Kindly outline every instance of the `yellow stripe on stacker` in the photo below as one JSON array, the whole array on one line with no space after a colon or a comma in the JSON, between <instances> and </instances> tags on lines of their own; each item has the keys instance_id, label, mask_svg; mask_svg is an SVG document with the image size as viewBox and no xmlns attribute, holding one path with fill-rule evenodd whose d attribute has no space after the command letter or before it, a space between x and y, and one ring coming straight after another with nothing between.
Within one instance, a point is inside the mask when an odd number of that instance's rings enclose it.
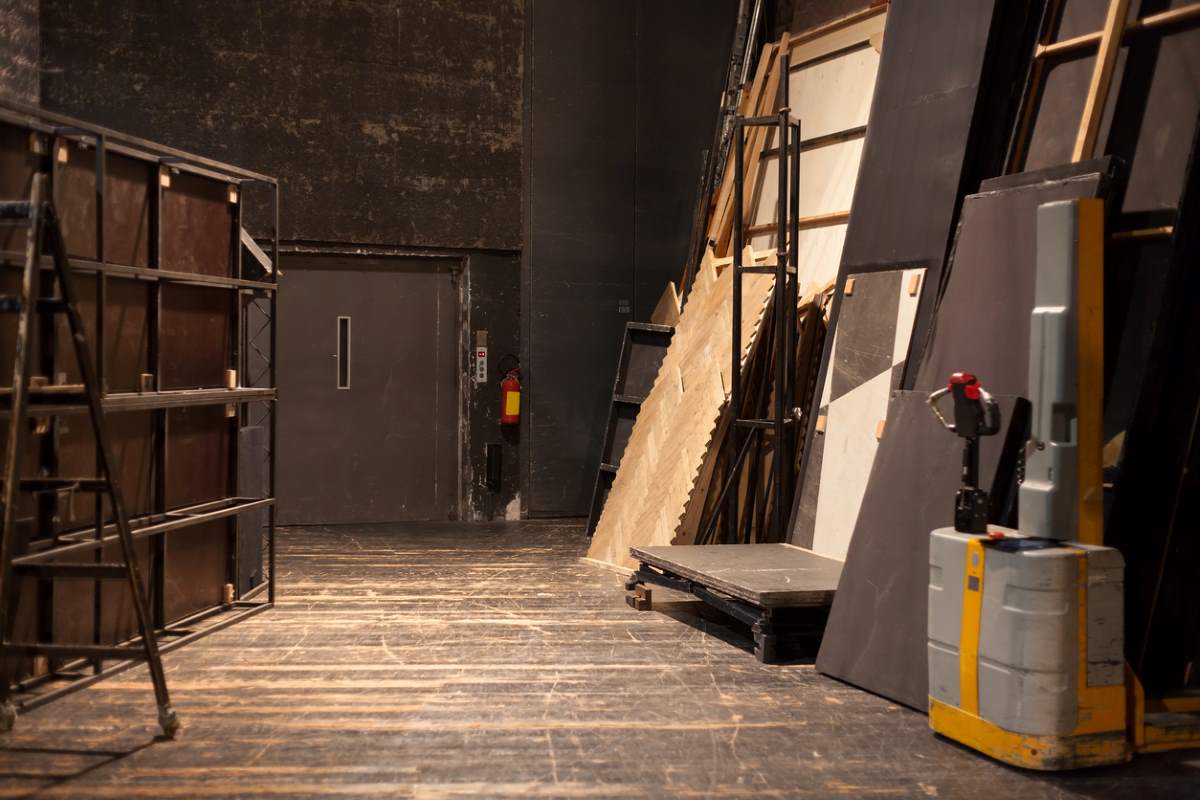
<instances>
[{"instance_id":1,"label":"yellow stripe on stacker","mask_svg":"<svg viewBox=\"0 0 1200 800\"><path fill-rule=\"evenodd\" d=\"M972 715L978 715L978 654L982 605L985 553L981 540L975 539L967 543L964 587L962 609L962 625L960 633L960 659L959 708Z\"/></svg>"},{"instance_id":2,"label":"yellow stripe on stacker","mask_svg":"<svg viewBox=\"0 0 1200 800\"><path fill-rule=\"evenodd\" d=\"M1099 199L1077 200L1077 273L1078 325L1077 482L1079 516L1077 540L1085 544L1103 545L1103 476L1102 457L1103 435L1102 426L1104 355L1104 201Z\"/></svg>"}]
</instances>

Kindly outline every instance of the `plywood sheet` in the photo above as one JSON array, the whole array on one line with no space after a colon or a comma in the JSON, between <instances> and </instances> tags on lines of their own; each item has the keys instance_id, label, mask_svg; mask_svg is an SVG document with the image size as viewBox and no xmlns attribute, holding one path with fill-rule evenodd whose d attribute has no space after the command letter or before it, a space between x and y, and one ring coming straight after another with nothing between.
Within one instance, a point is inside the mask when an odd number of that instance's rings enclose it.
<instances>
[{"instance_id":1,"label":"plywood sheet","mask_svg":"<svg viewBox=\"0 0 1200 800\"><path fill-rule=\"evenodd\" d=\"M236 205L230 202L228 183L180 171L170 176L170 187L162 190L162 209L160 266L167 270L232 277L233 273L234 244L238 241L235 222Z\"/></svg>"},{"instance_id":2,"label":"plywood sheet","mask_svg":"<svg viewBox=\"0 0 1200 800\"><path fill-rule=\"evenodd\" d=\"M225 406L201 406L167 410L167 432L166 504L169 509L215 500L229 495L233 487L230 480L230 451L235 419L225 417Z\"/></svg>"},{"instance_id":3,"label":"plywood sheet","mask_svg":"<svg viewBox=\"0 0 1200 800\"><path fill-rule=\"evenodd\" d=\"M817 660L818 670L921 711L927 706L926 626L929 566L928 541L931 530L953 524L954 495L960 484L962 441L945 430L934 418L926 405L926 393L897 391L890 402L884 434L874 461ZM1001 397L1002 434L981 439L981 475L992 492L1013 484L1012 457L1021 446L1029 407L1015 397Z\"/></svg>"},{"instance_id":4,"label":"plywood sheet","mask_svg":"<svg viewBox=\"0 0 1200 800\"><path fill-rule=\"evenodd\" d=\"M627 568L635 566L627 549L632 545L664 545L682 543L684 517L702 501L708 482L702 478L720 444L717 433L727 405L732 341L732 272L727 268L718 272L711 252L707 253L649 396L642 404L587 556ZM771 275L747 275L743 277L742 363L752 351L775 282ZM772 258L760 258L757 263L768 263Z\"/></svg>"},{"instance_id":5,"label":"plywood sheet","mask_svg":"<svg viewBox=\"0 0 1200 800\"><path fill-rule=\"evenodd\" d=\"M162 290L161 335L161 386L165 389L221 388L225 387L225 370L232 365L231 353L234 322L234 294L227 289L175 284L165 284Z\"/></svg>"},{"instance_id":6,"label":"plywood sheet","mask_svg":"<svg viewBox=\"0 0 1200 800\"><path fill-rule=\"evenodd\" d=\"M53 641L60 644L91 644L95 625L95 601L93 580L53 579L52 591L53 603ZM100 631L99 643L104 644L118 644L137 634L137 625L132 596L126 583L122 581L103 581L100 585L101 600ZM144 588L149 597L151 566L149 539L135 541L135 557ZM104 546L101 557L106 563L118 563L123 557L118 544ZM78 563L79 559L77 555L61 557L64 563Z\"/></svg>"},{"instance_id":7,"label":"plywood sheet","mask_svg":"<svg viewBox=\"0 0 1200 800\"><path fill-rule=\"evenodd\" d=\"M900 386L925 272L923 268L851 275L841 291L842 312L832 345L829 373L817 411L825 421L812 440L809 465L804 474L794 524L793 542L834 558L845 558L876 451L880 426L885 419L890 393Z\"/></svg>"},{"instance_id":8,"label":"plywood sheet","mask_svg":"<svg viewBox=\"0 0 1200 800\"><path fill-rule=\"evenodd\" d=\"M222 603L224 585L229 579L227 568L230 536L232 520L224 519L190 527L172 533L166 540L167 555L164 580L166 584L164 618L169 622Z\"/></svg>"},{"instance_id":9,"label":"plywood sheet","mask_svg":"<svg viewBox=\"0 0 1200 800\"><path fill-rule=\"evenodd\" d=\"M118 468L117 476L128 515L132 517L149 513L152 509L153 467L153 427L152 412L129 411L108 414L106 418L113 456ZM59 419L59 473L66 476L83 476L96 475L96 446L90 422L86 415L69 415ZM75 492L64 495L60 512L62 525L66 528L76 528L90 524L94 519L94 493ZM105 499L105 519L111 519L111 512Z\"/></svg>"},{"instance_id":10,"label":"plywood sheet","mask_svg":"<svg viewBox=\"0 0 1200 800\"><path fill-rule=\"evenodd\" d=\"M31 189L32 179L40 157L30 150L30 130L0 123L0 199L28 199ZM25 236L23 227L0 227L0 250L13 251L20 260L24 256Z\"/></svg>"},{"instance_id":11,"label":"plywood sheet","mask_svg":"<svg viewBox=\"0 0 1200 800\"><path fill-rule=\"evenodd\" d=\"M149 327L147 323L147 312L153 285L143 281L109 276L105 278L106 305L104 311L104 385L108 392L135 392L140 390L140 375L151 371L148 364ZM99 363L95 360L97 276L89 273L74 273L72 277L74 292L85 329L94 364L99 370ZM59 370L66 373L68 382L81 382L68 327L64 318L57 319L57 353Z\"/></svg>"}]
</instances>

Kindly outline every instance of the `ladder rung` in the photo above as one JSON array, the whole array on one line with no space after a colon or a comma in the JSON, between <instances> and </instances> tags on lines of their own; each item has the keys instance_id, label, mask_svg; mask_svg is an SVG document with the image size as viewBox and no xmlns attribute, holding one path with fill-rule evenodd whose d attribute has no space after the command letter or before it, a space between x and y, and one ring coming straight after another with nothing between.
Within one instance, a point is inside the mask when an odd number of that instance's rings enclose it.
<instances>
[{"instance_id":1,"label":"ladder rung","mask_svg":"<svg viewBox=\"0 0 1200 800\"><path fill-rule=\"evenodd\" d=\"M19 201L0 201L0 219L9 219L28 218L30 210L30 202L27 200Z\"/></svg>"},{"instance_id":2,"label":"ladder rung","mask_svg":"<svg viewBox=\"0 0 1200 800\"><path fill-rule=\"evenodd\" d=\"M89 402L89 396L83 384L65 384L60 385L30 386L28 390L28 399L29 405L35 407L39 405L79 405L86 406ZM11 387L0 388L0 407L6 407L11 406L13 391Z\"/></svg>"},{"instance_id":3,"label":"ladder rung","mask_svg":"<svg viewBox=\"0 0 1200 800\"><path fill-rule=\"evenodd\" d=\"M108 491L108 483L104 480L93 478L35 478L31 479L22 479L19 485L21 490L30 492L74 490L84 492L103 492Z\"/></svg>"},{"instance_id":4,"label":"ladder rung","mask_svg":"<svg viewBox=\"0 0 1200 800\"><path fill-rule=\"evenodd\" d=\"M0 653L30 656L43 656L57 658L145 659L145 650L140 646L67 645L35 643L4 643L0 648Z\"/></svg>"},{"instance_id":5,"label":"ladder rung","mask_svg":"<svg viewBox=\"0 0 1200 800\"><path fill-rule=\"evenodd\" d=\"M751 428L771 429L775 427L776 423L774 420L766 419L736 419L735 424L740 427ZM794 418L787 418L783 420L784 427L789 426L795 423Z\"/></svg>"},{"instance_id":6,"label":"ladder rung","mask_svg":"<svg viewBox=\"0 0 1200 800\"><path fill-rule=\"evenodd\" d=\"M62 298L38 298L37 311L44 313L64 313L68 307L66 301ZM0 295L0 313L16 313L21 311L24 305L21 297L13 295Z\"/></svg>"},{"instance_id":7,"label":"ladder rung","mask_svg":"<svg viewBox=\"0 0 1200 800\"><path fill-rule=\"evenodd\" d=\"M56 297L52 298L38 298L38 311L46 313L62 313L67 311L68 305L64 298Z\"/></svg>"},{"instance_id":8,"label":"ladder rung","mask_svg":"<svg viewBox=\"0 0 1200 800\"><path fill-rule=\"evenodd\" d=\"M48 579L57 578L67 578L109 580L124 580L128 578L128 570L124 565L112 563L35 563L31 564L16 564L12 566L16 574L27 577Z\"/></svg>"},{"instance_id":9,"label":"ladder rung","mask_svg":"<svg viewBox=\"0 0 1200 800\"><path fill-rule=\"evenodd\" d=\"M84 384L51 384L42 386L30 386L29 391L31 396L35 395L54 396L77 393L81 393L86 394Z\"/></svg>"}]
</instances>

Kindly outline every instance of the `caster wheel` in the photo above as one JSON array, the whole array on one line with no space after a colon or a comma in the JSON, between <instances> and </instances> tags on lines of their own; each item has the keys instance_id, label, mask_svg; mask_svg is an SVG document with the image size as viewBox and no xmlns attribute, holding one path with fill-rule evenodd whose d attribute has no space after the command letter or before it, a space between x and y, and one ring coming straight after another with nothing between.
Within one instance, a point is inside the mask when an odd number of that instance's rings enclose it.
<instances>
[{"instance_id":1,"label":"caster wheel","mask_svg":"<svg viewBox=\"0 0 1200 800\"><path fill-rule=\"evenodd\" d=\"M179 727L179 722L177 714L170 706L159 709L159 722L164 738L169 739L174 739Z\"/></svg>"},{"instance_id":2,"label":"caster wheel","mask_svg":"<svg viewBox=\"0 0 1200 800\"><path fill-rule=\"evenodd\" d=\"M11 731L15 724L17 716L17 711L15 705L10 701L5 701L0 707L0 733L5 733Z\"/></svg>"}]
</instances>

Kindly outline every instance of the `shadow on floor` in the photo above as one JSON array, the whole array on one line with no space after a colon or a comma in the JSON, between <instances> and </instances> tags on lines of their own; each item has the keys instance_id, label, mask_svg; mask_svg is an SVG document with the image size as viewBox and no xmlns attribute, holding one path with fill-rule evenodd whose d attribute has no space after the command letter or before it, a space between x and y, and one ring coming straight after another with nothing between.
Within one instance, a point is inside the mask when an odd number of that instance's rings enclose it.
<instances>
[{"instance_id":1,"label":"shadow on floor","mask_svg":"<svg viewBox=\"0 0 1200 800\"><path fill-rule=\"evenodd\" d=\"M19 797L28 798L36 797L57 787L82 778L103 768L114 765L158 742L166 740L161 736L157 736L125 749L94 749L26 746L0 746L0 781L34 782L38 784Z\"/></svg>"}]
</instances>

